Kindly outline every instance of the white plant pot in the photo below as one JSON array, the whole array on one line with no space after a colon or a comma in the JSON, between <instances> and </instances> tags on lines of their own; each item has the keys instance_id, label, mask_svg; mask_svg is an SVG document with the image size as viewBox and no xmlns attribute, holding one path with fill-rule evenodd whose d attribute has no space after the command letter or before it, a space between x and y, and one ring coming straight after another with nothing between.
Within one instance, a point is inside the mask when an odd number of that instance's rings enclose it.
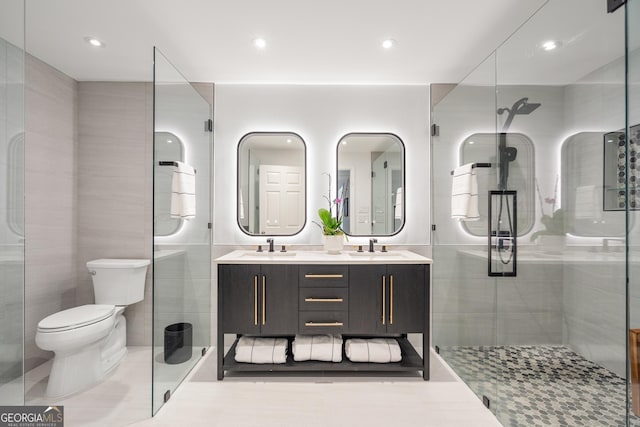
<instances>
[{"instance_id":1,"label":"white plant pot","mask_svg":"<svg viewBox=\"0 0 640 427\"><path fill-rule=\"evenodd\" d=\"M330 254L339 254L344 247L344 235L323 235L324 241L324 249Z\"/></svg>"}]
</instances>

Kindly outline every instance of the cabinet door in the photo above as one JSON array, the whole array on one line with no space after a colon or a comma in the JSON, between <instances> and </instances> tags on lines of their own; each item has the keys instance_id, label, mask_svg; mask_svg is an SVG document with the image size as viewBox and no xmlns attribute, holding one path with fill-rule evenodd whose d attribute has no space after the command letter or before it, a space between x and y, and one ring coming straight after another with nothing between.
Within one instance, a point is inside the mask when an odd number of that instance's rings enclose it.
<instances>
[{"instance_id":1,"label":"cabinet door","mask_svg":"<svg viewBox=\"0 0 640 427\"><path fill-rule=\"evenodd\" d=\"M386 307L383 308L383 301L387 297L382 295L388 293L388 283L386 283L386 266L382 265L351 265L349 268L349 325L348 332L354 334L377 334L386 332L386 319L383 325L383 319L387 318Z\"/></svg>"},{"instance_id":2,"label":"cabinet door","mask_svg":"<svg viewBox=\"0 0 640 427\"><path fill-rule=\"evenodd\" d=\"M219 291L218 296L221 300L218 307L221 311L222 328L223 332L245 334L257 334L260 330L259 314L260 290L259 280L260 276L260 265L219 265Z\"/></svg>"},{"instance_id":3,"label":"cabinet door","mask_svg":"<svg viewBox=\"0 0 640 427\"><path fill-rule=\"evenodd\" d=\"M427 286L426 269L425 265L387 265L387 273L389 288L389 310L388 317L387 332L392 333L422 333L425 329L427 323L426 314L426 304Z\"/></svg>"},{"instance_id":4,"label":"cabinet door","mask_svg":"<svg viewBox=\"0 0 640 427\"><path fill-rule=\"evenodd\" d=\"M261 265L260 290L261 294L260 305L260 322L262 335L293 335L297 333L298 327L298 265Z\"/></svg>"}]
</instances>

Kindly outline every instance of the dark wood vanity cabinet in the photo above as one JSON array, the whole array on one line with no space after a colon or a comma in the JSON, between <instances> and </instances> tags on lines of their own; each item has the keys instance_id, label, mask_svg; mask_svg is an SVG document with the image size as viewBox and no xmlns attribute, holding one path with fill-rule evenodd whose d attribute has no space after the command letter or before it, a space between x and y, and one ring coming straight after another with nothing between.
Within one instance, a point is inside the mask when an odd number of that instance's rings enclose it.
<instances>
[{"instance_id":1,"label":"dark wood vanity cabinet","mask_svg":"<svg viewBox=\"0 0 640 427\"><path fill-rule=\"evenodd\" d=\"M218 379L223 379L225 371L325 371L338 372L375 371L394 372L422 371L424 379L428 379L429 356L421 357L409 342L407 333L422 333L423 349L429 349L429 264L361 264L341 265L319 264L315 265L293 264L218 264ZM318 362L294 362L289 347L289 358L285 364L271 364L267 365L239 363L234 360L236 342L225 356L224 351L224 333L238 335L285 336L291 338L297 334L341 334L345 340L351 337L394 337L402 348L402 362L384 364L351 362L343 356L343 363Z\"/></svg>"},{"instance_id":2,"label":"dark wood vanity cabinet","mask_svg":"<svg viewBox=\"0 0 640 427\"><path fill-rule=\"evenodd\" d=\"M350 278L349 285L349 333L356 334L393 334L422 333L428 329L427 316L427 266L423 264L415 264L407 265L399 264L397 265L351 265L349 269Z\"/></svg>"},{"instance_id":3,"label":"dark wood vanity cabinet","mask_svg":"<svg viewBox=\"0 0 640 427\"><path fill-rule=\"evenodd\" d=\"M291 335L297 333L298 311L298 265L264 265L248 264L246 265L219 265L219 298L224 304L220 304L222 328L223 333L275 335Z\"/></svg>"}]
</instances>

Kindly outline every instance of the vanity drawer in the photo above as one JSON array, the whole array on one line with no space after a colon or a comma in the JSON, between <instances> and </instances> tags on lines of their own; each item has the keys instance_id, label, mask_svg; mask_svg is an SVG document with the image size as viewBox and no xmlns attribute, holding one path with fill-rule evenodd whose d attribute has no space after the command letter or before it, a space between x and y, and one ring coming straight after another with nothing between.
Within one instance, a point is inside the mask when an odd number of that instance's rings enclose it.
<instances>
[{"instance_id":1,"label":"vanity drawer","mask_svg":"<svg viewBox=\"0 0 640 427\"><path fill-rule=\"evenodd\" d=\"M320 287L324 286L335 287L348 287L348 266L344 265L301 265L299 268L299 285L302 287Z\"/></svg>"},{"instance_id":2,"label":"vanity drawer","mask_svg":"<svg viewBox=\"0 0 640 427\"><path fill-rule=\"evenodd\" d=\"M348 309L348 288L342 287L306 287L299 289L299 309L307 311L344 311Z\"/></svg>"},{"instance_id":3,"label":"vanity drawer","mask_svg":"<svg viewBox=\"0 0 640 427\"><path fill-rule=\"evenodd\" d=\"M301 311L299 314L299 333L304 334L340 334L348 329L348 311Z\"/></svg>"}]
</instances>

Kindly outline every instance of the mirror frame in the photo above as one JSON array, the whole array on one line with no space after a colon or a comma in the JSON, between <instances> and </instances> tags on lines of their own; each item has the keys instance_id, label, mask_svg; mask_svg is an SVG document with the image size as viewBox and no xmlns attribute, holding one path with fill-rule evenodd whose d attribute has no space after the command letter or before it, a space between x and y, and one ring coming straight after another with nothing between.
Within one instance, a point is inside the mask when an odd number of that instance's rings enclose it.
<instances>
[{"instance_id":1,"label":"mirror frame","mask_svg":"<svg viewBox=\"0 0 640 427\"><path fill-rule=\"evenodd\" d=\"M336 148L336 176L335 181L336 187L336 193L338 189L339 161L339 151L342 141L346 138L352 136L388 136L394 138L399 142L402 149L401 161L402 169L402 185L403 191L402 210L403 214L401 226L393 233L389 234L358 234L356 235L345 233L348 236L357 238L358 237L390 237L395 236L403 230L407 219L406 202L407 198L406 187L406 146L404 142L397 134L390 132L350 132L339 138Z\"/></svg>"},{"instance_id":2,"label":"mirror frame","mask_svg":"<svg viewBox=\"0 0 640 427\"><path fill-rule=\"evenodd\" d=\"M236 195L235 200L235 214L236 222L240 230L246 235L252 237L289 237L298 235L306 228L308 216L308 200L307 157L307 148L305 140L298 133L290 131L251 131L244 134L239 140L236 150L236 184L235 191ZM271 234L251 234L240 224L239 207L240 175L240 149L243 141L250 135L284 135L287 134L297 137L303 143L303 150L304 183L305 194L304 197L304 221L301 227L296 233L275 235Z\"/></svg>"}]
</instances>

